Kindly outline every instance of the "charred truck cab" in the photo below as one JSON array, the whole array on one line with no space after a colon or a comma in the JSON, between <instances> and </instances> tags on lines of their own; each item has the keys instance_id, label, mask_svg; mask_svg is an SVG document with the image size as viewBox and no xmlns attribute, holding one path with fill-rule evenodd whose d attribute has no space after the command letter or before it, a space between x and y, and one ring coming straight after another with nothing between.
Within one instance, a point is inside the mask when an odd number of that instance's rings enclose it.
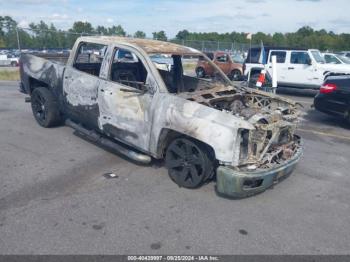
<instances>
[{"instance_id":1,"label":"charred truck cab","mask_svg":"<svg viewBox=\"0 0 350 262\"><path fill-rule=\"evenodd\" d=\"M302 140L295 133L297 127L299 112L295 102L275 95L235 85L228 78L205 54L191 48L161 41L115 37L81 37L77 41L66 63L47 59L29 54L23 54L21 58L21 84L25 92L31 95L32 110L35 118L41 126L48 127L65 123L75 129L89 139L114 149L134 160L145 163L151 162L151 158L164 159L170 178L181 187L197 188L207 181L216 178L216 189L219 194L229 197L244 197L263 191L280 179L291 173L302 154ZM198 59L204 60L214 69L212 79L200 78L195 71ZM157 56L157 62L151 59Z\"/></svg>"}]
</instances>

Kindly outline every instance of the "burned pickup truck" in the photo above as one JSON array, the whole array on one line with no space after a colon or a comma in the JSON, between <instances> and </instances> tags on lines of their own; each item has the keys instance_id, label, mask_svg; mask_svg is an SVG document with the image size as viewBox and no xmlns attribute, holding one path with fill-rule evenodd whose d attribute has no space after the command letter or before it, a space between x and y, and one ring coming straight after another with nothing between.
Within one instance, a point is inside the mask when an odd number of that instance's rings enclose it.
<instances>
[{"instance_id":1,"label":"burned pickup truck","mask_svg":"<svg viewBox=\"0 0 350 262\"><path fill-rule=\"evenodd\" d=\"M267 93L234 85L220 69L204 54L191 48L166 42L151 40L100 36L102 37L82 37L78 39L66 61L62 58L45 58L30 54L22 54L20 66L22 91L30 95L30 101L35 119L43 127L57 126L64 123L74 128L78 133L95 142L112 149L138 162L149 163L153 159L164 159L170 178L181 187L195 188L212 179L216 180L216 189L218 193L230 197L244 197L263 191L281 178L291 173L302 154L302 139L295 134L298 121L297 105L292 101ZM211 79L197 78L195 70L198 59L206 59L215 71ZM149 57L156 54L165 55L172 59L172 65L161 70Z\"/></svg>"}]
</instances>

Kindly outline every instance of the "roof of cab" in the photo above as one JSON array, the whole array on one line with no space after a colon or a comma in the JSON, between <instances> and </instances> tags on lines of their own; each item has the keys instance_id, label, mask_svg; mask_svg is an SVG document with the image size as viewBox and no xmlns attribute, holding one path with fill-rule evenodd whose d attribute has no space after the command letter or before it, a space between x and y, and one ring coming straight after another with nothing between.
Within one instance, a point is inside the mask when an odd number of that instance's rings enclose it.
<instances>
[{"instance_id":1,"label":"roof of cab","mask_svg":"<svg viewBox=\"0 0 350 262\"><path fill-rule=\"evenodd\" d=\"M202 53L195 49L188 47L168 42L146 39L132 38L113 36L88 36L86 37L82 37L78 38L79 41L90 42L102 44L118 44L118 43L141 48L147 53L151 54L154 53L175 54L184 55L197 55Z\"/></svg>"}]
</instances>

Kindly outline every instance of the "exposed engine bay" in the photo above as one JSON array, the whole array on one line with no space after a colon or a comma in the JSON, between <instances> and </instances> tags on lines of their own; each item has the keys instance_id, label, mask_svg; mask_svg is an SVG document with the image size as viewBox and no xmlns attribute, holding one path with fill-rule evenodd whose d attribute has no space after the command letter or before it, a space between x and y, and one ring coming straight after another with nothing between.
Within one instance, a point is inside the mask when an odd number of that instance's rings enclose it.
<instances>
[{"instance_id":1,"label":"exposed engine bay","mask_svg":"<svg viewBox=\"0 0 350 262\"><path fill-rule=\"evenodd\" d=\"M301 147L298 137L294 135L298 122L299 111L295 102L258 91L249 89L242 89L230 88L226 86L218 86L211 89L205 89L192 92L182 93L178 95L190 101L195 101L206 106L228 113L252 123L256 130L250 130L244 129L240 131L241 144L240 149L240 156L236 166L241 170L252 170L269 168L278 165L291 158Z\"/></svg>"}]
</instances>

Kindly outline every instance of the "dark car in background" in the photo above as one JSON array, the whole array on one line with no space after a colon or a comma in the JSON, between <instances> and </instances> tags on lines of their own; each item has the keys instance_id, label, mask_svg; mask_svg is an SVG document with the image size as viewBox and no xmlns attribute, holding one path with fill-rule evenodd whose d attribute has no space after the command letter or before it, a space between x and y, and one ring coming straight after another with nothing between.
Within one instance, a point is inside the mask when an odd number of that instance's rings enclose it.
<instances>
[{"instance_id":1,"label":"dark car in background","mask_svg":"<svg viewBox=\"0 0 350 262\"><path fill-rule=\"evenodd\" d=\"M350 75L344 75L342 76L331 76L326 79L324 83L321 87L319 92L316 96L314 100L314 105L316 110L332 115L340 116L345 118L350 123Z\"/></svg>"}]
</instances>

